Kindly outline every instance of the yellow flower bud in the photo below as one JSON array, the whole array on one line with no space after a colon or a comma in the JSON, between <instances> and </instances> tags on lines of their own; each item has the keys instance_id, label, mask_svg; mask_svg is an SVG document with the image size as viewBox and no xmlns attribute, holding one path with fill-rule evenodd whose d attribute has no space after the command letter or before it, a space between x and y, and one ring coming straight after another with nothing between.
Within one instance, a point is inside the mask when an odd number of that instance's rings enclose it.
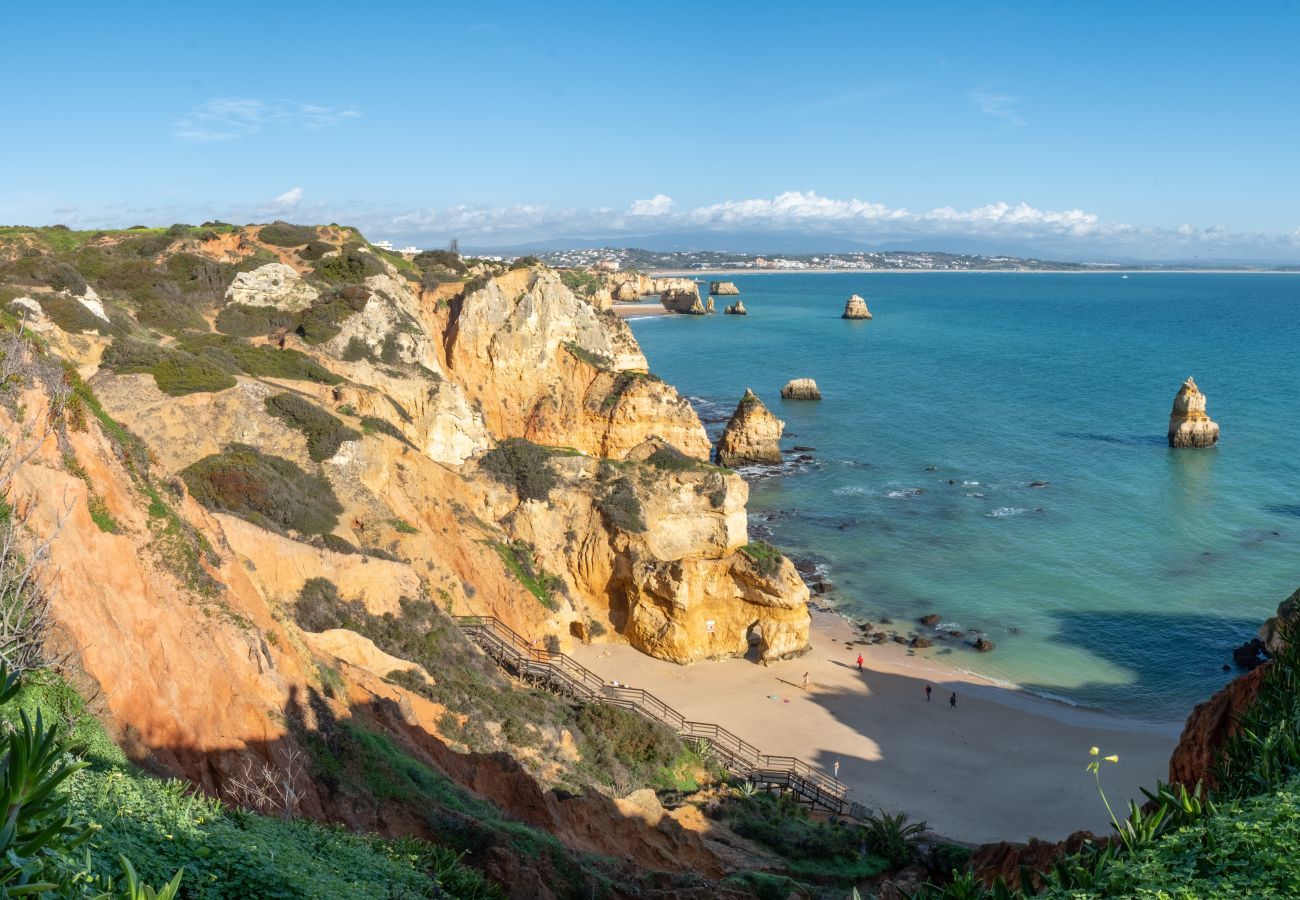
<instances>
[{"instance_id":1,"label":"yellow flower bud","mask_svg":"<svg viewBox=\"0 0 1300 900\"><path fill-rule=\"evenodd\" d=\"M1118 755L1111 755L1104 758L1107 761L1113 763L1118 763L1119 759Z\"/></svg>"},{"instance_id":2,"label":"yellow flower bud","mask_svg":"<svg viewBox=\"0 0 1300 900\"><path fill-rule=\"evenodd\" d=\"M1091 756L1096 757L1099 753L1099 748L1095 746L1092 746L1089 752Z\"/></svg>"}]
</instances>

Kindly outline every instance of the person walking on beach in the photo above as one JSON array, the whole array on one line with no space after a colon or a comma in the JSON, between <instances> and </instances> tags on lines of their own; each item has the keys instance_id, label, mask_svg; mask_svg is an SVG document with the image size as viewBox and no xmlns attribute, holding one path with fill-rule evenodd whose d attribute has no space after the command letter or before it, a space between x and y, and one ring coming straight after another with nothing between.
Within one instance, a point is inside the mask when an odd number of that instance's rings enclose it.
<instances>
[{"instance_id":1,"label":"person walking on beach","mask_svg":"<svg viewBox=\"0 0 1300 900\"><path fill-rule=\"evenodd\" d=\"M932 686L928 682L925 686L925 693L927 702L931 701Z\"/></svg>"},{"instance_id":2,"label":"person walking on beach","mask_svg":"<svg viewBox=\"0 0 1300 900\"><path fill-rule=\"evenodd\" d=\"M860 652L857 658L857 667L860 674L863 670L864 658Z\"/></svg>"},{"instance_id":3,"label":"person walking on beach","mask_svg":"<svg viewBox=\"0 0 1300 900\"><path fill-rule=\"evenodd\" d=\"M802 678L802 688L805 692L809 690L809 672L804 672Z\"/></svg>"},{"instance_id":4,"label":"person walking on beach","mask_svg":"<svg viewBox=\"0 0 1300 900\"><path fill-rule=\"evenodd\" d=\"M953 692L950 697L950 707L955 709L957 705L957 696L955 692Z\"/></svg>"},{"instance_id":5,"label":"person walking on beach","mask_svg":"<svg viewBox=\"0 0 1300 900\"><path fill-rule=\"evenodd\" d=\"M834 778L838 780L838 776L840 765L838 758L833 765L833 772Z\"/></svg>"}]
</instances>

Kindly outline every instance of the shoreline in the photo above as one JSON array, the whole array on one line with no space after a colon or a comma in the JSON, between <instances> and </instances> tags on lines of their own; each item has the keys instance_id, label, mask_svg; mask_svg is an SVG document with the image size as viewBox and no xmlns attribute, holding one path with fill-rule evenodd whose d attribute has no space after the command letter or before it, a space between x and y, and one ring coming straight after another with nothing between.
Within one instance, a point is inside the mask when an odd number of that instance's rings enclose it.
<instances>
[{"instance_id":1,"label":"shoreline","mask_svg":"<svg viewBox=\"0 0 1300 900\"><path fill-rule=\"evenodd\" d=\"M628 302L614 303L610 309L621 318L644 318L676 314L662 306L657 299L636 303Z\"/></svg>"},{"instance_id":2,"label":"shoreline","mask_svg":"<svg viewBox=\"0 0 1300 900\"><path fill-rule=\"evenodd\" d=\"M1139 790L1167 777L1169 759L1183 725L1143 721L1052 700L908 652L901 644L844 646L860 637L850 622L834 611L814 610L807 654L764 666L734 658L682 666L649 657L625 644L578 645L572 655L607 681L615 680L648 690L692 719L717 723L769 753L795 755L830 772L837 759L851 799L873 808L905 812L948 840L971 844L1030 839L1059 840L1082 828L1101 835L1110 832L1109 818L1086 766L1091 745L1119 755L1121 763L1104 770L1104 785L1113 803L1145 799ZM804 671L810 674L810 691L800 688ZM861 651L865 670L859 675L854 661ZM925 701L924 685L934 686L933 700ZM952 691L959 695L956 709L947 702Z\"/></svg>"},{"instance_id":3,"label":"shoreline","mask_svg":"<svg viewBox=\"0 0 1300 900\"><path fill-rule=\"evenodd\" d=\"M1067 269L864 269L833 267L811 267L800 269L652 269L644 272L648 277L737 276L753 275L846 274L870 275L891 274L922 275L927 274L965 274L978 275L1001 274L1032 275L1055 274L1092 275L1120 275L1209 274L1232 275L1300 275L1300 270L1261 269L1257 270L1229 269L1138 269L1124 268L1075 270Z\"/></svg>"}]
</instances>

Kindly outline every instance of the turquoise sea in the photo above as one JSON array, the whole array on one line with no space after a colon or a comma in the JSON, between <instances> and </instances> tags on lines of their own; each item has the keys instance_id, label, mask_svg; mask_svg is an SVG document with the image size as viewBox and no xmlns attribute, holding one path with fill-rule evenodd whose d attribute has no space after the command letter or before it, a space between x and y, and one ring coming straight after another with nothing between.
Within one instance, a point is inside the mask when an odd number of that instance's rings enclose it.
<instances>
[{"instance_id":1,"label":"turquoise sea","mask_svg":"<svg viewBox=\"0 0 1300 900\"><path fill-rule=\"evenodd\" d=\"M691 398L714 437L748 386L786 423L785 447L812 446L811 460L789 463L777 476L751 478L751 532L819 565L835 589L823 598L846 614L908 631L920 615L939 613L946 629L984 630L997 648L981 655L955 639L922 654L1053 697L1153 720L1178 720L1227 679L1231 654L1300 582L1300 276L1203 274L875 273L728 275L741 289L749 316L659 317L631 321L653 370ZM1217 449L1170 451L1164 437L1173 396L1188 374L1195 376L1223 433ZM782 401L778 390L790 377L814 377L824 394L821 402ZM875 319L853 323L839 318L848 295L864 295Z\"/></svg>"}]
</instances>

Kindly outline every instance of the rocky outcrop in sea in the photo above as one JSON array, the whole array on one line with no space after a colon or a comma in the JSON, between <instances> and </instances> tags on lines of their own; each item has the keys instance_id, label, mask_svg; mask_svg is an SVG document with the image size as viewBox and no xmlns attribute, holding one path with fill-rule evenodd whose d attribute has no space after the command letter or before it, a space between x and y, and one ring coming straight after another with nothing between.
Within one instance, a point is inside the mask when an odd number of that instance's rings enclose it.
<instances>
[{"instance_id":1,"label":"rocky outcrop in sea","mask_svg":"<svg viewBox=\"0 0 1300 900\"><path fill-rule=\"evenodd\" d=\"M853 294L846 303L844 311L842 315L842 319L867 320L873 319L873 317L866 304L865 300L859 295Z\"/></svg>"},{"instance_id":2,"label":"rocky outcrop in sea","mask_svg":"<svg viewBox=\"0 0 1300 900\"><path fill-rule=\"evenodd\" d=\"M665 309L678 314L704 315L708 312L702 302L698 289L693 283L688 287L679 285L670 288L661 294L660 300Z\"/></svg>"},{"instance_id":3,"label":"rocky outcrop in sea","mask_svg":"<svg viewBox=\"0 0 1300 900\"><path fill-rule=\"evenodd\" d=\"M769 411L762 402L751 390L747 389L721 436L717 446L717 459L723 466L733 467L747 463L779 464L783 461L779 443L785 424Z\"/></svg>"},{"instance_id":4,"label":"rocky outcrop in sea","mask_svg":"<svg viewBox=\"0 0 1300 900\"><path fill-rule=\"evenodd\" d=\"M1176 395L1169 422L1168 433L1169 446L1175 448L1201 448L1214 446L1219 438L1219 426L1206 414L1207 398L1198 388L1190 375Z\"/></svg>"},{"instance_id":5,"label":"rocky outcrop in sea","mask_svg":"<svg viewBox=\"0 0 1300 900\"><path fill-rule=\"evenodd\" d=\"M806 400L818 400L822 399L820 391L814 379L808 378L797 378L789 381L781 390L781 397L785 399Z\"/></svg>"},{"instance_id":6,"label":"rocky outcrop in sea","mask_svg":"<svg viewBox=\"0 0 1300 900\"><path fill-rule=\"evenodd\" d=\"M747 311L742 301L738 300L734 303L724 308L724 313L728 315L736 315L745 316L747 315Z\"/></svg>"},{"instance_id":7,"label":"rocky outcrop in sea","mask_svg":"<svg viewBox=\"0 0 1300 900\"><path fill-rule=\"evenodd\" d=\"M711 281L708 292L712 295L726 296L731 295L739 295L740 291L734 282L726 281Z\"/></svg>"}]
</instances>

